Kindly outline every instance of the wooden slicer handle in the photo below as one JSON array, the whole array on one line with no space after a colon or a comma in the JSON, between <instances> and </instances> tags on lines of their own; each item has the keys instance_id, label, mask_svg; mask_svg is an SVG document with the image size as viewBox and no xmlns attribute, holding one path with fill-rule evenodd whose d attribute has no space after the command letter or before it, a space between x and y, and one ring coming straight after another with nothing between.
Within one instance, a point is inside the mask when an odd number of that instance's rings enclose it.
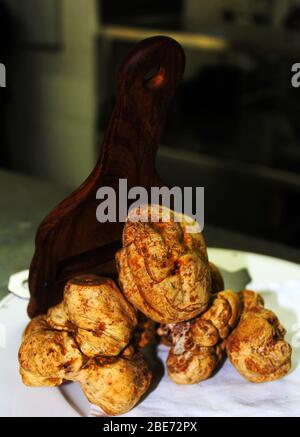
<instances>
[{"instance_id":1,"label":"wooden slicer handle","mask_svg":"<svg viewBox=\"0 0 300 437\"><path fill-rule=\"evenodd\" d=\"M171 38L159 36L141 41L126 57L118 73L116 103L103 141L99 158L93 171L83 184L48 214L40 225L36 235L35 252L30 266L29 283L31 297L28 308L28 315L32 317L46 312L48 308L62 300L64 285L70 277L84 273L97 273L111 276L115 275L114 256L120 245L123 223L99 223L96 218L96 210L99 202L96 198L96 192L102 186L114 187L118 195L119 178L127 179L128 189L134 186L142 186L149 190L153 186L161 186L162 182L155 169L155 159L169 104L183 75L184 67L184 54L179 44Z\"/></svg>"}]
</instances>

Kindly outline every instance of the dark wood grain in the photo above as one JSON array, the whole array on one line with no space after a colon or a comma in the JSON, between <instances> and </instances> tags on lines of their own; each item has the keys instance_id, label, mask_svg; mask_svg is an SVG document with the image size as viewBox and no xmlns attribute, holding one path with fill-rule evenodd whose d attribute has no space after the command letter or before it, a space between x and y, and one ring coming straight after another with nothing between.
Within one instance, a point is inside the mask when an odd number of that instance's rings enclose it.
<instances>
[{"instance_id":1,"label":"dark wood grain","mask_svg":"<svg viewBox=\"0 0 300 437\"><path fill-rule=\"evenodd\" d=\"M102 145L98 161L93 171L83 184L45 217L37 231L35 252L30 266L29 283L31 297L28 308L28 313L30 317L43 313L51 306L61 301L64 285L70 277L83 273L98 273L111 276L115 275L114 254L120 246L123 223L99 223L96 218L96 209L100 202L96 198L96 192L100 186L112 186L118 191L119 178L128 179L128 188L138 185L144 187L148 190L153 186L161 186L162 182L155 169L155 158L169 103L182 77L184 69L184 54L178 43L168 37L158 36L142 41L126 57L119 71L117 83L117 100Z\"/></svg>"}]
</instances>

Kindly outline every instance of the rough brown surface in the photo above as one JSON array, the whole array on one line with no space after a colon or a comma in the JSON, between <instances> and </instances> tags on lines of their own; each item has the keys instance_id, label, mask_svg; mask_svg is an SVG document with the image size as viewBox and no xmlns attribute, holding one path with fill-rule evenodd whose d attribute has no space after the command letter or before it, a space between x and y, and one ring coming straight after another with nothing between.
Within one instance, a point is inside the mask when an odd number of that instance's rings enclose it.
<instances>
[{"instance_id":1,"label":"rough brown surface","mask_svg":"<svg viewBox=\"0 0 300 437\"><path fill-rule=\"evenodd\" d=\"M239 296L230 290L227 290L212 296L212 303L209 309L198 317L190 321L174 324L162 325L157 332L165 338L164 343L171 343L171 348L167 360L168 373L172 380L179 384L192 384L197 383L211 376L224 355L224 341L239 319L241 309Z\"/></svg>"},{"instance_id":2,"label":"rough brown surface","mask_svg":"<svg viewBox=\"0 0 300 437\"><path fill-rule=\"evenodd\" d=\"M19 352L20 374L25 385L32 386L57 386L68 380L79 382L83 391L89 400L96 404L109 414L123 414L132 408L146 392L151 382L152 374L140 352L136 352L133 346L127 346L131 340L134 344L133 331L137 329L137 322L136 313L112 281L93 276L84 276L71 281L66 285L63 303L51 308L46 316L39 316L31 320L25 331ZM155 328L144 319L140 322L138 339L135 344L142 348L150 339L150 333Z\"/></svg>"},{"instance_id":3,"label":"rough brown surface","mask_svg":"<svg viewBox=\"0 0 300 437\"><path fill-rule=\"evenodd\" d=\"M62 303L52 308L48 312L47 321L54 329L70 330L74 332L75 339L79 347L83 354L89 357L99 356L97 355L111 356L118 355L125 347L128 344L137 325L137 319L136 312L132 306L128 303L119 289L111 279L98 277L94 275L86 275L75 278L67 283L64 292L64 299Z\"/></svg>"},{"instance_id":4,"label":"rough brown surface","mask_svg":"<svg viewBox=\"0 0 300 437\"><path fill-rule=\"evenodd\" d=\"M19 352L20 371L24 384L31 386L55 386L60 385L63 381L68 379L72 380L83 365L84 358L79 350L75 341L71 335L65 331L54 331L47 323L44 316L39 316L30 322L25 332Z\"/></svg>"},{"instance_id":5,"label":"rough brown surface","mask_svg":"<svg viewBox=\"0 0 300 437\"><path fill-rule=\"evenodd\" d=\"M119 275L119 281L125 295L131 303L149 318L160 323L175 323L193 318L204 311L207 307L211 288L211 277L204 238L200 232L192 233L187 232L188 224L183 217L181 222L174 222L174 212L162 207L154 213L155 206L146 206L148 216L157 217L151 222L135 222L128 220L124 226L123 237L123 248L117 253L116 258ZM164 223L162 216L166 211L170 214L168 221Z\"/></svg>"},{"instance_id":6,"label":"rough brown surface","mask_svg":"<svg viewBox=\"0 0 300 437\"><path fill-rule=\"evenodd\" d=\"M243 313L240 322L236 328L227 339L227 353L231 362L243 377L252 382L264 382L278 379L282 377L290 370L291 364L291 346L284 340L285 330L274 313L264 308L262 298L256 293L245 289L240 295L244 305Z\"/></svg>"},{"instance_id":7,"label":"rough brown surface","mask_svg":"<svg viewBox=\"0 0 300 437\"><path fill-rule=\"evenodd\" d=\"M133 408L149 387L151 380L151 373L141 353L135 353L127 355L125 351L122 355L112 362L94 359L89 361L79 375L77 379L89 401L101 407L106 413L111 415L122 414Z\"/></svg>"}]
</instances>

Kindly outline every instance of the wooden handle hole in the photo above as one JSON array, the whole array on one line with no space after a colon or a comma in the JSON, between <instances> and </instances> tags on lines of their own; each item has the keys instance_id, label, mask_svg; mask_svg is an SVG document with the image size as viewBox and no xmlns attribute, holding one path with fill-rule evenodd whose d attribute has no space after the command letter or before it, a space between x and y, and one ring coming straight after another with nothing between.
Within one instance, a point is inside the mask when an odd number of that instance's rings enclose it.
<instances>
[{"instance_id":1,"label":"wooden handle hole","mask_svg":"<svg viewBox=\"0 0 300 437\"><path fill-rule=\"evenodd\" d=\"M146 84L147 88L152 89L156 89L160 87L165 83L166 77L166 73L164 68L160 66L158 66L153 68L146 74L144 79Z\"/></svg>"}]
</instances>

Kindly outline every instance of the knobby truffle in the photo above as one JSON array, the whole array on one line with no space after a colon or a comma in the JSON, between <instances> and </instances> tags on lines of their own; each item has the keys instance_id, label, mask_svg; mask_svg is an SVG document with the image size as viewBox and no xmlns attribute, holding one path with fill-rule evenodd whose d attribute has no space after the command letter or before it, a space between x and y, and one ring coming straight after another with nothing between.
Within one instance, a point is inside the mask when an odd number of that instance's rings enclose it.
<instances>
[{"instance_id":1,"label":"knobby truffle","mask_svg":"<svg viewBox=\"0 0 300 437\"><path fill-rule=\"evenodd\" d=\"M147 206L148 221L131 221L129 217L124 227L123 234L123 248L117 253L116 258L119 275L119 282L127 299L137 308L152 320L161 323L176 323L182 321L189 320L203 312L207 308L211 286L211 274L209 266L205 241L200 231L192 233L186 232L190 222L183 216L180 223L175 221L175 213L165 208L153 206ZM169 213L167 221L163 220Z\"/></svg>"},{"instance_id":2,"label":"knobby truffle","mask_svg":"<svg viewBox=\"0 0 300 437\"><path fill-rule=\"evenodd\" d=\"M86 276L77 277L68 282L64 290L64 298L62 303L48 311L47 321L54 328L60 330L70 330L74 332L74 337L80 349L84 355L91 357L100 355L109 356L118 355L130 341L133 332L137 325L137 315L135 309L126 300L121 292L116 285L111 279L99 277L94 275L84 275Z\"/></svg>"},{"instance_id":3,"label":"knobby truffle","mask_svg":"<svg viewBox=\"0 0 300 437\"><path fill-rule=\"evenodd\" d=\"M24 383L29 386L57 386L66 381L77 381L88 399L96 404L109 414L122 414L133 408L149 387L152 375L141 353L136 351L130 341L138 347L144 346L149 340L153 325L143 318L139 328L135 310L131 306L111 280L89 275L73 279L66 285L63 302L49 310L46 316L39 316L31 320L25 331L19 353L20 373Z\"/></svg>"},{"instance_id":4,"label":"knobby truffle","mask_svg":"<svg viewBox=\"0 0 300 437\"><path fill-rule=\"evenodd\" d=\"M168 355L167 362L168 373L170 377L175 383L182 384L194 384L210 377L224 356L224 341L236 324L239 318L241 310L240 300L237 294L230 290L227 290L211 296L212 303L209 309L198 317L188 321L175 324L162 325L157 332L164 337L164 343L170 343L171 347Z\"/></svg>"},{"instance_id":5,"label":"knobby truffle","mask_svg":"<svg viewBox=\"0 0 300 437\"><path fill-rule=\"evenodd\" d=\"M240 295L244 305L244 309L239 323L235 330L231 333L227 340L227 353L230 360L233 365L243 377L252 382L263 382L275 380L280 378L287 374L291 366L291 346L283 339L286 332L276 316L273 312L264 308L262 298L256 293L245 289Z\"/></svg>"}]
</instances>

